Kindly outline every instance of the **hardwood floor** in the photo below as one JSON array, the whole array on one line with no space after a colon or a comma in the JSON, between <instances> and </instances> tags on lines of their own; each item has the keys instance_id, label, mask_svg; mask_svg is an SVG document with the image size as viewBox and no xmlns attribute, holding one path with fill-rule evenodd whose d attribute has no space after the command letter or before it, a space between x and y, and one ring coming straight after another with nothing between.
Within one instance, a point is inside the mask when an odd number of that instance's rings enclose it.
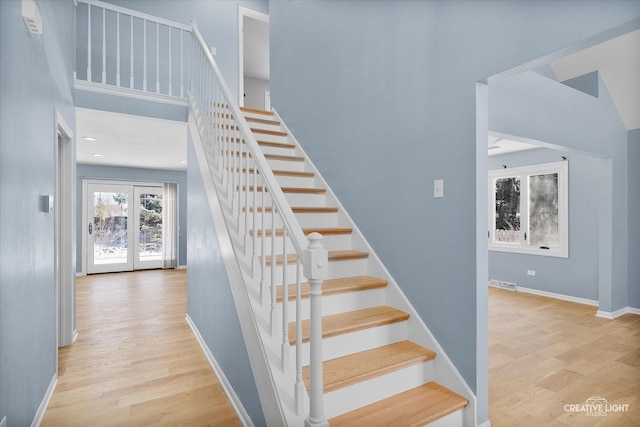
<instances>
[{"instance_id":1,"label":"hardwood floor","mask_svg":"<svg viewBox=\"0 0 640 427\"><path fill-rule=\"evenodd\" d=\"M640 316L628 314L612 321L595 317L595 307L522 293L490 288L489 297L489 350L490 418L492 427L510 426L640 426ZM618 412L610 411L605 416L588 416L577 407L572 413L566 405L583 405L591 397L605 398L609 404L629 405L625 412L621 405Z\"/></svg>"},{"instance_id":2,"label":"hardwood floor","mask_svg":"<svg viewBox=\"0 0 640 427\"><path fill-rule=\"evenodd\" d=\"M238 426L242 425L214 373L210 367L185 319L186 311L186 270L156 270L144 272L94 275L76 278L76 297L78 338L74 345L59 350L59 381L41 426L95 426L108 425L131 426L171 425L216 426Z\"/></svg>"}]
</instances>

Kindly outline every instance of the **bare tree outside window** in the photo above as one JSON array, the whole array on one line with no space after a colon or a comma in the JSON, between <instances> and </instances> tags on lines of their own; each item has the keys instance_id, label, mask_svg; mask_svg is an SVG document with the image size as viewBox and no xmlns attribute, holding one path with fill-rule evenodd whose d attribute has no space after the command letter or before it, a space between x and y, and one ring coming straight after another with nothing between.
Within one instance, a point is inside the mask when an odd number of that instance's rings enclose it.
<instances>
[{"instance_id":1,"label":"bare tree outside window","mask_svg":"<svg viewBox=\"0 0 640 427\"><path fill-rule=\"evenodd\" d=\"M516 177L496 179L495 186L496 197L495 200L495 240L499 242L511 243L515 243L519 241L520 222L520 179Z\"/></svg>"},{"instance_id":2,"label":"bare tree outside window","mask_svg":"<svg viewBox=\"0 0 640 427\"><path fill-rule=\"evenodd\" d=\"M558 220L558 173L535 175L529 177L529 244L535 246L540 246L557 247L559 243Z\"/></svg>"}]
</instances>

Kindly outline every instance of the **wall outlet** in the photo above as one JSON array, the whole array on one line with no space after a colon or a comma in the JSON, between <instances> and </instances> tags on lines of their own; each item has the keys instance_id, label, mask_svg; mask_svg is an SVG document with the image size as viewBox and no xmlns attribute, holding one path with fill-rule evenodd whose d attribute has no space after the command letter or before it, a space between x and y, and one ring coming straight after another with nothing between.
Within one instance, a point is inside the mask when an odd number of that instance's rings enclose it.
<instances>
[{"instance_id":1,"label":"wall outlet","mask_svg":"<svg viewBox=\"0 0 640 427\"><path fill-rule=\"evenodd\" d=\"M0 427L7 427L6 416L5 417L4 416L0 422Z\"/></svg>"},{"instance_id":2,"label":"wall outlet","mask_svg":"<svg viewBox=\"0 0 640 427\"><path fill-rule=\"evenodd\" d=\"M527 270L527 274L530 276L535 276L536 274L537 273L533 270Z\"/></svg>"}]
</instances>

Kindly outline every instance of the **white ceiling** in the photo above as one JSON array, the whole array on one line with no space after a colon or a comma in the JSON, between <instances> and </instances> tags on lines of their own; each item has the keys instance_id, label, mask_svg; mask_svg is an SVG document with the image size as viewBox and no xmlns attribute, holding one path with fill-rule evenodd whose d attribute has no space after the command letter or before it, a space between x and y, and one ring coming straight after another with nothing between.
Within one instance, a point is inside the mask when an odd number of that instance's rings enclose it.
<instances>
[{"instance_id":1,"label":"white ceiling","mask_svg":"<svg viewBox=\"0 0 640 427\"><path fill-rule=\"evenodd\" d=\"M155 169L186 170L187 150L187 123L182 122L88 109L76 108L77 163L84 164L131 167ZM97 141L90 141L84 138L95 138Z\"/></svg>"},{"instance_id":2,"label":"white ceiling","mask_svg":"<svg viewBox=\"0 0 640 427\"><path fill-rule=\"evenodd\" d=\"M554 62L550 65L560 82L595 71L598 71L607 88L625 126L629 130L640 128L640 29L568 56Z\"/></svg>"},{"instance_id":3,"label":"white ceiling","mask_svg":"<svg viewBox=\"0 0 640 427\"><path fill-rule=\"evenodd\" d=\"M540 148L539 146L514 140L510 139L503 138L491 135L489 135L489 144L488 155L491 156L516 152Z\"/></svg>"},{"instance_id":4,"label":"white ceiling","mask_svg":"<svg viewBox=\"0 0 640 427\"><path fill-rule=\"evenodd\" d=\"M269 64L269 23L246 17L244 18L243 37L244 44L243 48L244 66L244 76L270 81Z\"/></svg>"}]
</instances>

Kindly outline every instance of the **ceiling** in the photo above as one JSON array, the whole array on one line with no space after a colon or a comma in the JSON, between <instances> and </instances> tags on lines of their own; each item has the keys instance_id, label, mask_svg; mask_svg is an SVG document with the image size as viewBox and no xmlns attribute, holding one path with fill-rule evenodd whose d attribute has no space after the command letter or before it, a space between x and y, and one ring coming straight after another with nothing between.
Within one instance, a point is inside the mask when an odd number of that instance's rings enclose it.
<instances>
[{"instance_id":1,"label":"ceiling","mask_svg":"<svg viewBox=\"0 0 640 427\"><path fill-rule=\"evenodd\" d=\"M268 81L270 80L269 65L269 26L268 22L264 22L257 19L253 19L245 16L244 20L243 35L244 49L243 47L244 69L244 76Z\"/></svg>"},{"instance_id":2,"label":"ceiling","mask_svg":"<svg viewBox=\"0 0 640 427\"><path fill-rule=\"evenodd\" d=\"M605 84L625 127L629 130L640 128L640 29L605 42L552 62L550 65L558 81L563 82L567 80L597 71ZM489 135L488 148L489 156L538 148L538 146L513 140L504 139Z\"/></svg>"},{"instance_id":3,"label":"ceiling","mask_svg":"<svg viewBox=\"0 0 640 427\"><path fill-rule=\"evenodd\" d=\"M88 109L76 108L77 162L81 164L88 164L157 169L186 170L187 152L187 123L183 122L160 119Z\"/></svg>"}]
</instances>

